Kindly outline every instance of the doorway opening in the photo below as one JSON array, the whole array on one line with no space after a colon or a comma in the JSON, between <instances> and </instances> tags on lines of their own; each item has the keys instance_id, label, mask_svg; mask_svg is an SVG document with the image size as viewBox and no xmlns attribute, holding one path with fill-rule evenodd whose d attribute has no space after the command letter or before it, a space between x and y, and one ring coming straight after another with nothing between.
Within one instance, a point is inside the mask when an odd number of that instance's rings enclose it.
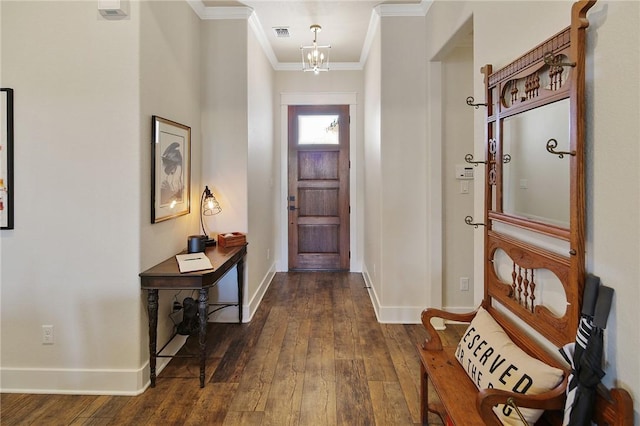
<instances>
[{"instance_id":1,"label":"doorway opening","mask_svg":"<svg viewBox=\"0 0 640 426\"><path fill-rule=\"evenodd\" d=\"M288 270L349 270L350 262L350 189L349 181L350 169L350 132L349 105L290 105L287 110L288 134L288 163L287 190L288 218L287 222Z\"/></svg>"}]
</instances>

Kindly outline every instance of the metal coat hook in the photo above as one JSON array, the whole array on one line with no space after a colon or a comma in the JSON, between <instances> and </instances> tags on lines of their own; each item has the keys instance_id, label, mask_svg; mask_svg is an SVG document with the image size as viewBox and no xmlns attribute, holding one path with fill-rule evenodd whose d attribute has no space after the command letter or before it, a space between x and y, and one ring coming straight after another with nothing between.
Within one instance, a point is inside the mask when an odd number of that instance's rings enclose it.
<instances>
[{"instance_id":1,"label":"metal coat hook","mask_svg":"<svg viewBox=\"0 0 640 426\"><path fill-rule=\"evenodd\" d=\"M480 106L486 106L489 104L485 103L474 103L475 101L474 97L470 96L466 98L466 103L467 105L475 107L477 110L479 107Z\"/></svg>"},{"instance_id":2,"label":"metal coat hook","mask_svg":"<svg viewBox=\"0 0 640 426\"><path fill-rule=\"evenodd\" d=\"M509 397L507 400L507 405L511 406L515 411L518 416L523 423L523 424L528 426L529 425L523 415L516 403L513 397Z\"/></svg>"},{"instance_id":3,"label":"metal coat hook","mask_svg":"<svg viewBox=\"0 0 640 426\"><path fill-rule=\"evenodd\" d=\"M471 154L467 154L464 158L467 163L473 164L476 166L479 164L487 164L487 161L473 161L473 155ZM508 163L512 160L510 154L504 154L503 157L503 163Z\"/></svg>"},{"instance_id":4,"label":"metal coat hook","mask_svg":"<svg viewBox=\"0 0 640 426\"><path fill-rule=\"evenodd\" d=\"M473 223L473 217L471 216L466 216L465 219L464 218L466 224L469 225L474 226L474 228L478 228L478 226L487 226L483 223Z\"/></svg>"},{"instance_id":5,"label":"metal coat hook","mask_svg":"<svg viewBox=\"0 0 640 426\"><path fill-rule=\"evenodd\" d=\"M467 163L473 164L476 166L479 164L487 164L487 161L473 161L473 155L471 154L467 154L464 158Z\"/></svg>"},{"instance_id":6,"label":"metal coat hook","mask_svg":"<svg viewBox=\"0 0 640 426\"><path fill-rule=\"evenodd\" d=\"M564 158L564 154L574 156L576 155L576 151L555 151L555 148L557 148L558 144L557 140L553 139L549 139L546 145L546 148L549 153L556 155L561 159Z\"/></svg>"},{"instance_id":7,"label":"metal coat hook","mask_svg":"<svg viewBox=\"0 0 640 426\"><path fill-rule=\"evenodd\" d=\"M561 67L566 66L573 67L577 66L575 62L562 62L562 61L559 56L554 55L552 52L548 52L543 55L543 59L545 63L546 64L550 66Z\"/></svg>"}]
</instances>

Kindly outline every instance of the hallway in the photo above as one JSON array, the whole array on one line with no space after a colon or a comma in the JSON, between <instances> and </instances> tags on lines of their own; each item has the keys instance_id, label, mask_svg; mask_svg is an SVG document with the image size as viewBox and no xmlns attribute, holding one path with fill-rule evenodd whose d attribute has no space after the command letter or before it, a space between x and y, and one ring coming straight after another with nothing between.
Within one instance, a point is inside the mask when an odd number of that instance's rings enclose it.
<instances>
[{"instance_id":1,"label":"hallway","mask_svg":"<svg viewBox=\"0 0 640 426\"><path fill-rule=\"evenodd\" d=\"M243 325L211 323L209 333L206 387L199 389L197 360L192 358L174 358L158 377L157 386L136 397L2 394L2 425L42 424L79 425L204 425L400 425L419 424L419 362L414 345L426 337L422 325L378 324L362 276L351 273L308 272L304 273L277 273L252 321ZM195 336L190 338L181 353L196 353L197 340Z\"/></svg>"}]
</instances>

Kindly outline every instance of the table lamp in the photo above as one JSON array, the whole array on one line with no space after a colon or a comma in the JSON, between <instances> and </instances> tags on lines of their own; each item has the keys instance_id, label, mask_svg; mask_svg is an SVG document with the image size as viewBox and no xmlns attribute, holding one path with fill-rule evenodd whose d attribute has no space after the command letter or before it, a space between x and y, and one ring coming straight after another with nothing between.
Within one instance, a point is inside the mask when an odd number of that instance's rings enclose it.
<instances>
[{"instance_id":1,"label":"table lamp","mask_svg":"<svg viewBox=\"0 0 640 426\"><path fill-rule=\"evenodd\" d=\"M212 216L217 214L221 212L222 210L218 202L207 186L205 188L201 196L200 213L200 219L203 236L205 236L205 245L207 246L216 245L215 239L210 239L204 225L204 216Z\"/></svg>"}]
</instances>

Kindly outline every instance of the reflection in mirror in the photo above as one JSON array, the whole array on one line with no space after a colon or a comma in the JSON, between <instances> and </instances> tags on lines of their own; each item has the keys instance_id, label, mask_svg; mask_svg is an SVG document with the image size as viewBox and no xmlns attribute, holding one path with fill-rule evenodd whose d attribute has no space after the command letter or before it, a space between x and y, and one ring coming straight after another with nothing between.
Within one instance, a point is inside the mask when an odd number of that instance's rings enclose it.
<instances>
[{"instance_id":1,"label":"reflection in mirror","mask_svg":"<svg viewBox=\"0 0 640 426\"><path fill-rule=\"evenodd\" d=\"M561 158L548 152L546 147L548 139L554 139L558 142L557 151L569 151L570 131L569 100L565 99L503 119L502 133L503 153L511 155L512 161L503 165L503 212L508 214L558 226L568 228L570 200L569 183L570 171L568 155Z\"/></svg>"},{"instance_id":2,"label":"reflection in mirror","mask_svg":"<svg viewBox=\"0 0 640 426\"><path fill-rule=\"evenodd\" d=\"M339 132L338 115L300 115L298 118L298 142L300 145L309 144L339 144Z\"/></svg>"},{"instance_id":3,"label":"reflection in mirror","mask_svg":"<svg viewBox=\"0 0 640 426\"><path fill-rule=\"evenodd\" d=\"M551 271L547 269L534 269L533 273L535 305L541 305L545 307L558 317L562 316L566 313L567 301L566 294L558 277ZM496 276L504 283L510 285L513 283L514 263L505 251L497 249L493 260ZM530 275L528 278L532 279Z\"/></svg>"}]
</instances>

